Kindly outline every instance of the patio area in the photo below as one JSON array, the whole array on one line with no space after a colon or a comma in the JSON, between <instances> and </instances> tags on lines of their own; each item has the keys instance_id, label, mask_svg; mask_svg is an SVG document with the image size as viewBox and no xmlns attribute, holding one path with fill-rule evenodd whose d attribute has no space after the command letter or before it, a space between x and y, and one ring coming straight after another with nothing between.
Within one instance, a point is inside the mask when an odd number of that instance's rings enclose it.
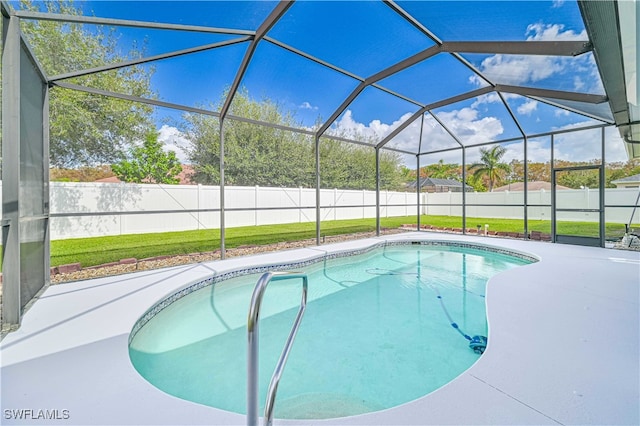
<instances>
[{"instance_id":1,"label":"patio area","mask_svg":"<svg viewBox=\"0 0 640 426\"><path fill-rule=\"evenodd\" d=\"M254 266L299 261L323 256L328 253L369 247L386 240L441 240L477 243L528 253L541 261L502 273L489 280L486 299L490 342L484 355L470 369L440 389L417 400L388 410L344 418L311 421L277 420L276 424L339 424L344 425L405 424L636 424L640 422L639 344L640 328L640 254L635 252L528 241L422 232L403 234L169 268L51 286L25 314L20 329L6 336L1 343L2 424L107 424L130 425L155 424L245 424L245 416L181 400L156 389L136 372L128 356L128 338L134 324L151 305L189 284L222 273Z\"/></svg>"}]
</instances>

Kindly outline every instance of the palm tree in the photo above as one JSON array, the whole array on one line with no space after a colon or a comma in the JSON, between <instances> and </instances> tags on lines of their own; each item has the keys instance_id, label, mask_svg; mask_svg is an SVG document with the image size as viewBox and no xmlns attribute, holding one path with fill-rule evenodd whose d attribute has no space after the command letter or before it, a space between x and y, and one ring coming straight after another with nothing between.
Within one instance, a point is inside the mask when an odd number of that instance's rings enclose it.
<instances>
[{"instance_id":1,"label":"palm tree","mask_svg":"<svg viewBox=\"0 0 640 426\"><path fill-rule=\"evenodd\" d=\"M503 174L510 172L510 165L499 162L506 152L506 148L498 145L490 149L481 148L481 157L480 162L475 163L470 166L469 170L473 172L474 177L479 178L486 174L489 182L488 190L492 192L495 183L499 183L503 178Z\"/></svg>"}]
</instances>

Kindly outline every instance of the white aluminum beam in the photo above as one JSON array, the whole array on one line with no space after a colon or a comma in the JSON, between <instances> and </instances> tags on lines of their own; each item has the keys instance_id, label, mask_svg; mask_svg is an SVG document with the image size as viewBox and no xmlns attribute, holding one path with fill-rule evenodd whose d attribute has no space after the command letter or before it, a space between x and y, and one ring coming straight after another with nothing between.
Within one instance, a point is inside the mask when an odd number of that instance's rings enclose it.
<instances>
[{"instance_id":1,"label":"white aluminum beam","mask_svg":"<svg viewBox=\"0 0 640 426\"><path fill-rule=\"evenodd\" d=\"M245 42L253 39L249 36L248 36L225 41L204 45L147 57L105 65L88 69L75 71L50 77L48 81L50 82L103 72L107 71L156 61L214 49Z\"/></svg>"},{"instance_id":2,"label":"white aluminum beam","mask_svg":"<svg viewBox=\"0 0 640 426\"><path fill-rule=\"evenodd\" d=\"M278 4L261 25L255 33L253 40L247 50L232 84L227 97L220 112L221 119L223 120L227 114L236 93L244 76L258 44L268 32L286 12L292 5L294 1L280 1Z\"/></svg>"},{"instance_id":3,"label":"white aluminum beam","mask_svg":"<svg viewBox=\"0 0 640 426\"><path fill-rule=\"evenodd\" d=\"M357 86L319 129L317 135L322 135L358 95L367 87L381 80L410 67L422 61L434 56L440 52L440 46L436 45L422 51L383 70L367 78Z\"/></svg>"},{"instance_id":4,"label":"white aluminum beam","mask_svg":"<svg viewBox=\"0 0 640 426\"><path fill-rule=\"evenodd\" d=\"M516 94L524 96L532 96L548 98L562 99L572 101L594 104L599 104L607 101L609 99L604 95L600 95L572 92L562 91L546 89L517 86L497 84L496 83L495 88L496 91Z\"/></svg>"},{"instance_id":5,"label":"white aluminum beam","mask_svg":"<svg viewBox=\"0 0 640 426\"><path fill-rule=\"evenodd\" d=\"M427 111L441 107L485 94L493 91L493 87L484 87L440 101L427 105L416 112L408 119L395 129L380 142L377 145L377 147L382 147L406 128L422 114Z\"/></svg>"},{"instance_id":6,"label":"white aluminum beam","mask_svg":"<svg viewBox=\"0 0 640 426\"><path fill-rule=\"evenodd\" d=\"M442 43L442 50L447 52L464 53L493 54L530 55L563 56L577 56L592 50L591 42L585 41L479 41L451 41Z\"/></svg>"}]
</instances>

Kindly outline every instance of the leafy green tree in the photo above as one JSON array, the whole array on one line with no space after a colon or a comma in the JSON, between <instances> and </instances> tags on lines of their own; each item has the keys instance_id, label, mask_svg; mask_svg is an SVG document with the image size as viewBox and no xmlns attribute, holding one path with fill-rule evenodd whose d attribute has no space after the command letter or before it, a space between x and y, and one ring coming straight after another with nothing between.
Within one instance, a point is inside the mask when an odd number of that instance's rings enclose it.
<instances>
[{"instance_id":1,"label":"leafy green tree","mask_svg":"<svg viewBox=\"0 0 640 426\"><path fill-rule=\"evenodd\" d=\"M315 187L315 145L312 137L298 133L244 122L238 120L227 119L224 124L225 162L225 183L232 185L250 185L296 187ZM348 189L375 189L375 151L372 147L358 146L329 139L322 137L320 145L321 187ZM220 157L219 120L215 117L187 113L184 117L184 131L190 143L186 150L190 162L194 167L194 181L205 184L220 184ZM300 127L291 114L285 113L280 105L268 99L254 101L244 89L236 94L230 110L231 115L292 127ZM381 182L383 188L396 189L402 186L399 156L394 153L383 151L380 156ZM211 109L218 110L225 97L216 105L210 105Z\"/></svg>"},{"instance_id":2,"label":"leafy green tree","mask_svg":"<svg viewBox=\"0 0 640 426\"><path fill-rule=\"evenodd\" d=\"M640 173L640 159L631 159L626 162L619 162L607 163L605 169L605 173L606 187L615 189L616 185L611 183L612 181L620 179L626 177L635 175Z\"/></svg>"},{"instance_id":3,"label":"leafy green tree","mask_svg":"<svg viewBox=\"0 0 640 426\"><path fill-rule=\"evenodd\" d=\"M591 169L586 170L561 171L556 173L556 180L557 184L573 189L590 188L599 188L599 170ZM595 159L590 161L584 161L576 162L565 160L555 160L555 167L559 168L579 166L592 166L600 164L600 161Z\"/></svg>"},{"instance_id":4,"label":"leafy green tree","mask_svg":"<svg viewBox=\"0 0 640 426\"><path fill-rule=\"evenodd\" d=\"M480 148L481 157L480 162L474 163L468 169L473 172L474 178L480 178L484 176L488 179L488 189L491 193L495 184L501 182L505 174L510 172L511 168L508 164L500 162L507 149L499 145L497 145L490 149L484 148Z\"/></svg>"},{"instance_id":5,"label":"leafy green tree","mask_svg":"<svg viewBox=\"0 0 640 426\"><path fill-rule=\"evenodd\" d=\"M590 170L578 170L561 172L556 174L557 184L570 188L576 189L581 188L592 188L594 189L599 187L599 174L598 170L592 169Z\"/></svg>"},{"instance_id":6,"label":"leafy green tree","mask_svg":"<svg viewBox=\"0 0 640 426\"><path fill-rule=\"evenodd\" d=\"M396 153L389 151L380 151L380 188L386 190L404 191L406 187L404 180L402 178L402 170L400 164L400 157ZM374 188L375 186L375 179L374 181Z\"/></svg>"},{"instance_id":7,"label":"leafy green tree","mask_svg":"<svg viewBox=\"0 0 640 426\"><path fill-rule=\"evenodd\" d=\"M472 187L474 191L479 192L486 192L487 188L484 183L482 177L477 177L473 174L467 174L466 176L467 184Z\"/></svg>"},{"instance_id":8,"label":"leafy green tree","mask_svg":"<svg viewBox=\"0 0 640 426\"><path fill-rule=\"evenodd\" d=\"M538 181L551 182L551 167L550 162L543 163L539 162L528 162L527 168L528 180L531 181ZM519 175L524 175L524 170L522 167L522 173L518 172Z\"/></svg>"},{"instance_id":9,"label":"leafy green tree","mask_svg":"<svg viewBox=\"0 0 640 426\"><path fill-rule=\"evenodd\" d=\"M356 189L363 189L372 190L376 188L375 162L375 150L371 147L359 145L323 138L320 145L321 181L321 186L325 188ZM380 189L398 190L405 188L400 164L400 158L393 152L381 150L380 155Z\"/></svg>"},{"instance_id":10,"label":"leafy green tree","mask_svg":"<svg viewBox=\"0 0 640 426\"><path fill-rule=\"evenodd\" d=\"M130 141L143 139L145 134L153 127L151 119L152 108L149 106L62 88L53 88L50 93L50 162L52 166L64 168L108 164L124 158ZM82 24L29 20L22 20L22 31L46 73L51 76L125 60L142 56L143 52L134 48L125 55L119 54L116 34L101 27L88 28ZM154 70L137 65L123 69L116 70L70 79L71 83L138 96L154 97L149 80ZM78 15L82 14L72 1L57 0L40 2L29 0L21 0L20 9Z\"/></svg>"},{"instance_id":11,"label":"leafy green tree","mask_svg":"<svg viewBox=\"0 0 640 426\"><path fill-rule=\"evenodd\" d=\"M250 186L254 185L267 186L309 186L313 180L314 162L312 141L303 135L274 128L228 119L224 123L225 143L225 183L231 185ZM190 162L194 167L194 180L199 183L208 184L219 184L220 180L219 166L220 162L219 120L215 117L193 114L185 114L185 132L190 145L185 148ZM279 105L268 100L257 102L250 99L247 93L244 91L237 94L231 107L230 114L252 119L285 125L293 125L293 119L280 111ZM221 108L219 104L211 107L215 109Z\"/></svg>"},{"instance_id":12,"label":"leafy green tree","mask_svg":"<svg viewBox=\"0 0 640 426\"><path fill-rule=\"evenodd\" d=\"M127 182L140 183L156 183L175 184L179 183L179 178L175 177L183 170L174 151L165 152L162 148L162 143L158 141L158 133L153 132L148 134L142 145L134 147L131 151L130 160L124 160L119 163L111 166L112 170L120 180Z\"/></svg>"},{"instance_id":13,"label":"leafy green tree","mask_svg":"<svg viewBox=\"0 0 640 426\"><path fill-rule=\"evenodd\" d=\"M444 159L440 159L437 163L426 166L422 169L421 174L425 177L437 178L442 179L460 179L459 172L460 166L456 164L448 163L444 163Z\"/></svg>"},{"instance_id":14,"label":"leafy green tree","mask_svg":"<svg viewBox=\"0 0 640 426\"><path fill-rule=\"evenodd\" d=\"M583 171L562 172L557 175L558 184L574 189L585 188L598 188L599 177L596 171L583 170ZM605 187L614 189L617 185L610 183L615 180L640 173L640 159L632 159L625 162L608 162L605 166ZM551 182L551 165L549 161L544 163L540 162L533 162L529 161L527 165L527 173L529 181L540 181ZM600 164L600 160L595 159L590 161L579 161L555 160L555 168L579 166L592 166ZM517 177L515 181L521 180L524 175L523 161L513 160L510 164L513 176Z\"/></svg>"},{"instance_id":15,"label":"leafy green tree","mask_svg":"<svg viewBox=\"0 0 640 426\"><path fill-rule=\"evenodd\" d=\"M407 183L415 182L416 178L416 171L409 168L404 165L400 165L400 174L402 182Z\"/></svg>"}]
</instances>

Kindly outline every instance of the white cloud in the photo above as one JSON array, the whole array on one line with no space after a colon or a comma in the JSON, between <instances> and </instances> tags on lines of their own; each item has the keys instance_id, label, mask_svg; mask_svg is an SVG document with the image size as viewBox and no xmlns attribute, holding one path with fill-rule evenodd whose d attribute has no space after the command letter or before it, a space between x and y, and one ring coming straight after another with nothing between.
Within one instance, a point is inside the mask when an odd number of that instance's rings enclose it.
<instances>
[{"instance_id":1,"label":"white cloud","mask_svg":"<svg viewBox=\"0 0 640 426\"><path fill-rule=\"evenodd\" d=\"M425 117L425 124L423 128L423 135L421 149L423 152L440 150L442 149L459 147L458 143L451 136L431 115ZM416 141L419 136L419 126L417 129ZM458 153L453 155L461 156Z\"/></svg>"},{"instance_id":2,"label":"white cloud","mask_svg":"<svg viewBox=\"0 0 640 426\"><path fill-rule=\"evenodd\" d=\"M316 110L318 110L318 107L316 106L311 105L309 102L305 101L301 105L297 106L301 109Z\"/></svg>"},{"instance_id":3,"label":"white cloud","mask_svg":"<svg viewBox=\"0 0 640 426\"><path fill-rule=\"evenodd\" d=\"M530 100L522 104L517 107L517 111L519 114L526 115L531 115L537 108L538 102L534 100Z\"/></svg>"},{"instance_id":4,"label":"white cloud","mask_svg":"<svg viewBox=\"0 0 640 426\"><path fill-rule=\"evenodd\" d=\"M532 41L560 41L558 40L567 41L588 41L588 37L586 33L586 28L579 33L577 33L572 30L564 30L564 25L560 24L547 24L537 23L535 24L530 24L526 29L527 40Z\"/></svg>"},{"instance_id":5,"label":"white cloud","mask_svg":"<svg viewBox=\"0 0 640 426\"><path fill-rule=\"evenodd\" d=\"M501 121L495 117L480 117L477 110L469 107L437 114L439 118L447 127L452 132L466 144L481 143L498 139L504 130ZM367 124L361 123L355 119L351 110L347 110L343 115L330 129L331 134L352 138L357 135L371 138L377 141L381 140L408 119L412 114L406 113L389 125L378 120L374 120ZM422 152L459 147L458 143L436 121L433 117L426 115L424 121L422 143ZM417 151L419 145L420 129L420 119L417 119L393 139L387 146L408 151ZM438 154L438 159L442 158L446 160L450 157L456 162L460 162L460 152ZM415 157L408 156L404 160L410 167L414 167Z\"/></svg>"},{"instance_id":6,"label":"white cloud","mask_svg":"<svg viewBox=\"0 0 640 426\"><path fill-rule=\"evenodd\" d=\"M499 119L492 117L479 117L478 111L471 108L463 108L459 110L437 113L438 118L465 144L472 144L486 142L498 139L499 135L503 133L503 126ZM452 138L444 128L437 123L435 119L426 115L423 129L422 152L427 152L450 148L458 148L459 144ZM403 149L416 150L420 129L419 120L418 120L402 132L391 142L391 146ZM446 163L462 163L461 150L453 150L430 155L422 156L421 163L423 165L442 160ZM415 158L410 158L407 163L411 167L415 167ZM468 163L474 160L467 158Z\"/></svg>"},{"instance_id":7,"label":"white cloud","mask_svg":"<svg viewBox=\"0 0 640 426\"><path fill-rule=\"evenodd\" d=\"M565 1L566 0L553 0L553 4L552 7L554 8L558 8L562 7Z\"/></svg>"},{"instance_id":8,"label":"white cloud","mask_svg":"<svg viewBox=\"0 0 640 426\"><path fill-rule=\"evenodd\" d=\"M365 138L377 141L381 140L404 122L411 117L412 113L405 113L401 117L390 124L383 123L379 120L374 120L367 124L356 121L351 110L347 110L331 127L327 133L338 136L349 138ZM392 140L388 146L408 151L416 151L419 145L420 123L420 119L417 119ZM403 159L404 163L411 167L415 167L415 157L406 155Z\"/></svg>"},{"instance_id":9,"label":"white cloud","mask_svg":"<svg viewBox=\"0 0 640 426\"><path fill-rule=\"evenodd\" d=\"M167 125L163 125L159 130L158 140L164 144L164 151L174 151L177 157L183 165L188 161L186 152L184 150L187 146L189 142L177 128Z\"/></svg>"},{"instance_id":10,"label":"white cloud","mask_svg":"<svg viewBox=\"0 0 640 426\"><path fill-rule=\"evenodd\" d=\"M593 130L579 131L559 134L554 137L554 158L559 160L578 161L589 161L601 157L601 129L591 129ZM606 162L610 162L627 161L627 156L624 145L618 131L615 127L609 127L605 129L605 156ZM590 121L572 124L563 127L557 130L576 129L594 123Z\"/></svg>"},{"instance_id":11,"label":"white cloud","mask_svg":"<svg viewBox=\"0 0 640 426\"><path fill-rule=\"evenodd\" d=\"M478 111L468 107L457 110L438 113L437 115L447 127L453 133L466 144L475 144L494 140L503 133L504 129L501 122L498 118L489 116L480 118L478 116Z\"/></svg>"},{"instance_id":12,"label":"white cloud","mask_svg":"<svg viewBox=\"0 0 640 426\"><path fill-rule=\"evenodd\" d=\"M527 160L536 163L538 162L543 163L550 161L550 138L539 139L527 140ZM509 163L513 160L524 162L524 141L507 144L502 144L506 151L503 157L503 162Z\"/></svg>"},{"instance_id":13,"label":"white cloud","mask_svg":"<svg viewBox=\"0 0 640 426\"><path fill-rule=\"evenodd\" d=\"M545 163L550 161L550 137L538 139L531 139L527 140L527 160L536 163Z\"/></svg>"},{"instance_id":14,"label":"white cloud","mask_svg":"<svg viewBox=\"0 0 640 426\"><path fill-rule=\"evenodd\" d=\"M486 83L486 82L477 75L475 73L468 78L469 83L476 86L481 87L488 85Z\"/></svg>"},{"instance_id":15,"label":"white cloud","mask_svg":"<svg viewBox=\"0 0 640 426\"><path fill-rule=\"evenodd\" d=\"M481 117L477 110L469 107L437 114L438 118L466 145L470 145L499 139L504 130L502 124L497 117ZM558 134L556 138L555 158L573 161L587 161L600 157L600 130L591 130L581 132ZM359 135L375 136L378 141L410 117L411 113L405 114L391 124L383 123L379 120L373 120L369 124L359 123L349 109L331 130L334 135L339 131L344 135ZM428 114L424 120L422 143L422 152L426 152L458 147L457 142ZM393 139L387 146L408 151L416 151L419 145L420 127L420 119L417 119ZM615 128L606 128L606 158L608 162L626 161L626 153L618 132ZM528 139L527 156L531 162L546 162L550 160L550 138ZM422 166L442 159L447 163L461 163L461 151L453 150L420 157ZM523 141L503 145L507 150L503 160L509 162L513 159L524 160ZM466 161L469 164L479 159L479 148L468 149ZM593 124L592 120L561 127L553 130L576 129ZM406 155L403 162L410 168L415 168L415 156Z\"/></svg>"},{"instance_id":16,"label":"white cloud","mask_svg":"<svg viewBox=\"0 0 640 426\"><path fill-rule=\"evenodd\" d=\"M587 66L590 79L593 83L592 86L586 89L591 93L599 93L604 94L605 92L598 68L593 55L588 55Z\"/></svg>"},{"instance_id":17,"label":"white cloud","mask_svg":"<svg viewBox=\"0 0 640 426\"><path fill-rule=\"evenodd\" d=\"M614 127L607 127L605 130L605 162L625 162L629 160L625 146L618 129Z\"/></svg>"},{"instance_id":18,"label":"white cloud","mask_svg":"<svg viewBox=\"0 0 640 426\"><path fill-rule=\"evenodd\" d=\"M575 90L582 90L593 91L601 88L596 65L591 54L573 58L536 55L509 55L497 54L486 58L481 62L479 69L488 79L502 84L517 85L536 83L546 79L570 72L574 74L578 72L584 73L589 76L589 80L594 80L593 87L588 87L580 77L574 80ZM528 25L525 34L527 41L589 41L585 30L578 33L570 29L565 30L565 25L536 23ZM478 77L473 77L469 80L479 86L481 81Z\"/></svg>"},{"instance_id":19,"label":"white cloud","mask_svg":"<svg viewBox=\"0 0 640 426\"><path fill-rule=\"evenodd\" d=\"M472 104L470 108L478 108L480 105L493 103L497 103L501 102L500 96L495 92L490 92L492 93L485 94L477 97ZM504 93L505 98L508 96L512 96L514 95Z\"/></svg>"},{"instance_id":20,"label":"white cloud","mask_svg":"<svg viewBox=\"0 0 640 426\"><path fill-rule=\"evenodd\" d=\"M351 110L347 110L335 123L330 130L331 134L352 138L362 137L380 140L386 136L410 117L412 113L406 113L397 120L390 124L383 123L377 119L372 121L368 124L358 122L353 118L353 114Z\"/></svg>"},{"instance_id":21,"label":"white cloud","mask_svg":"<svg viewBox=\"0 0 640 426\"><path fill-rule=\"evenodd\" d=\"M564 58L558 58L547 56L536 56L506 55L498 54L485 58L480 65L480 71L488 78L503 84L514 85L521 85L528 82L536 82L548 78L554 74L564 71Z\"/></svg>"}]
</instances>

